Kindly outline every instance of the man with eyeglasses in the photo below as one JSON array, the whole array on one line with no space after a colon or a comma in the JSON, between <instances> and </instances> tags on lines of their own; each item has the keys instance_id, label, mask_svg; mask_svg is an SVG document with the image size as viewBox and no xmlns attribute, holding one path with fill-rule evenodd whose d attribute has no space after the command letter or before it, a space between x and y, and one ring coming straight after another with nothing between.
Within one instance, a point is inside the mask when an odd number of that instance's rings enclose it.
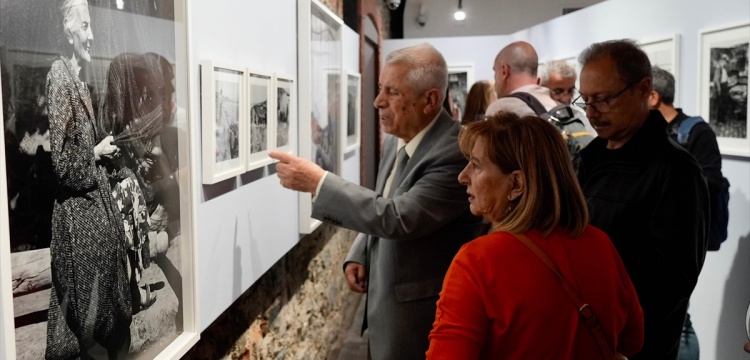
<instances>
[{"instance_id":1,"label":"man with eyeglasses","mask_svg":"<svg viewBox=\"0 0 750 360\"><path fill-rule=\"evenodd\" d=\"M666 121L660 112L649 108L652 85L651 65L647 56L632 40L617 40L592 44L578 57L581 64L580 95L574 102L583 109L599 136L582 151L578 176L589 206L591 224L605 231L610 237L618 251L634 284L644 311L645 335L643 350L629 359L676 359L689 298L695 286L704 261L708 235L709 211L708 189L699 165L690 154L668 138Z\"/></svg>"},{"instance_id":2,"label":"man with eyeglasses","mask_svg":"<svg viewBox=\"0 0 750 360\"><path fill-rule=\"evenodd\" d=\"M548 89L537 84L537 77L538 59L536 51L532 45L523 41L519 41L510 44L503 48L496 57L493 67L495 78L495 89L498 99L489 105L485 113L491 115L499 111L513 112L520 116L531 115L536 115L535 111L523 100L513 97L505 97L512 93L525 92L537 99L546 110L556 107L557 103L551 97Z\"/></svg>"},{"instance_id":3,"label":"man with eyeglasses","mask_svg":"<svg viewBox=\"0 0 750 360\"><path fill-rule=\"evenodd\" d=\"M551 98L563 104L570 105L576 93L576 84L577 77L576 70L565 61L559 60L555 61L550 61L545 64L544 69L540 75L540 85L549 89Z\"/></svg>"}]
</instances>

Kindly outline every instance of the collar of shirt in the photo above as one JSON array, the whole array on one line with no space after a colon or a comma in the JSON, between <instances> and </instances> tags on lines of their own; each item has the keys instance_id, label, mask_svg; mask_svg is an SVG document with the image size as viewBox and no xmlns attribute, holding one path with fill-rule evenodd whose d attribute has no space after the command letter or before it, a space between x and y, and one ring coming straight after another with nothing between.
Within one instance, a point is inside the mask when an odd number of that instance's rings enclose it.
<instances>
[{"instance_id":1,"label":"collar of shirt","mask_svg":"<svg viewBox=\"0 0 750 360\"><path fill-rule=\"evenodd\" d=\"M433 126L442 112L439 112L437 116L410 141L407 143L402 139L398 137L397 146L397 153L403 147L405 147L405 150L410 159L425 135Z\"/></svg>"}]
</instances>

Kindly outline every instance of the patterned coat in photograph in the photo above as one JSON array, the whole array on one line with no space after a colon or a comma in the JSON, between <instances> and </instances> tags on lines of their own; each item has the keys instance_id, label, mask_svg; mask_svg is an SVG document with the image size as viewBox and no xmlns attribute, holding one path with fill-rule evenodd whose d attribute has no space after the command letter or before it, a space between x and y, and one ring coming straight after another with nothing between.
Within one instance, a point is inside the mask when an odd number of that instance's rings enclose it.
<instances>
[{"instance_id":1,"label":"patterned coat in photograph","mask_svg":"<svg viewBox=\"0 0 750 360\"><path fill-rule=\"evenodd\" d=\"M121 217L114 203L103 168L96 163L93 149L100 140L96 138L94 115L89 90L75 72L69 60L61 58L54 62L47 76L46 89L48 104L53 169L58 183L52 218L52 236L50 248L53 289L51 295L47 329L46 359L74 358L83 350L91 348L94 341L110 352L128 351L127 346L132 312L125 245L125 236Z\"/></svg>"}]
</instances>

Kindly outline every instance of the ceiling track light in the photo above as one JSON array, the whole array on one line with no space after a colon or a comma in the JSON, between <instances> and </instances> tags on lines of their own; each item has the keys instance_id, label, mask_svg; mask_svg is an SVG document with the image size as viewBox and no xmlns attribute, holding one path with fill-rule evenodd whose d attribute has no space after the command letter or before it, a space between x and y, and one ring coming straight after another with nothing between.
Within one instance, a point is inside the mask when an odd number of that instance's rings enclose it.
<instances>
[{"instance_id":1,"label":"ceiling track light","mask_svg":"<svg viewBox=\"0 0 750 360\"><path fill-rule=\"evenodd\" d=\"M459 0L458 3L458 8L456 12L454 14L454 19L457 21L461 21L465 20L466 16L466 14L462 9L462 0Z\"/></svg>"}]
</instances>

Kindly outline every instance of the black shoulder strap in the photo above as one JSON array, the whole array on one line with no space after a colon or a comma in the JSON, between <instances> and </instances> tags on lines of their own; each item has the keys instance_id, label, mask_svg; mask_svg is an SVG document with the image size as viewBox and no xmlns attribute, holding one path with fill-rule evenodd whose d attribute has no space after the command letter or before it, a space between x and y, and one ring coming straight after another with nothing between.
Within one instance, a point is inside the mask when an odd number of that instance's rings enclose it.
<instances>
[{"instance_id":1,"label":"black shoulder strap","mask_svg":"<svg viewBox=\"0 0 750 360\"><path fill-rule=\"evenodd\" d=\"M537 115L541 115L547 112L546 108L545 108L537 98L530 94L525 92L515 92L503 97L512 97L517 98L525 102Z\"/></svg>"}]
</instances>

